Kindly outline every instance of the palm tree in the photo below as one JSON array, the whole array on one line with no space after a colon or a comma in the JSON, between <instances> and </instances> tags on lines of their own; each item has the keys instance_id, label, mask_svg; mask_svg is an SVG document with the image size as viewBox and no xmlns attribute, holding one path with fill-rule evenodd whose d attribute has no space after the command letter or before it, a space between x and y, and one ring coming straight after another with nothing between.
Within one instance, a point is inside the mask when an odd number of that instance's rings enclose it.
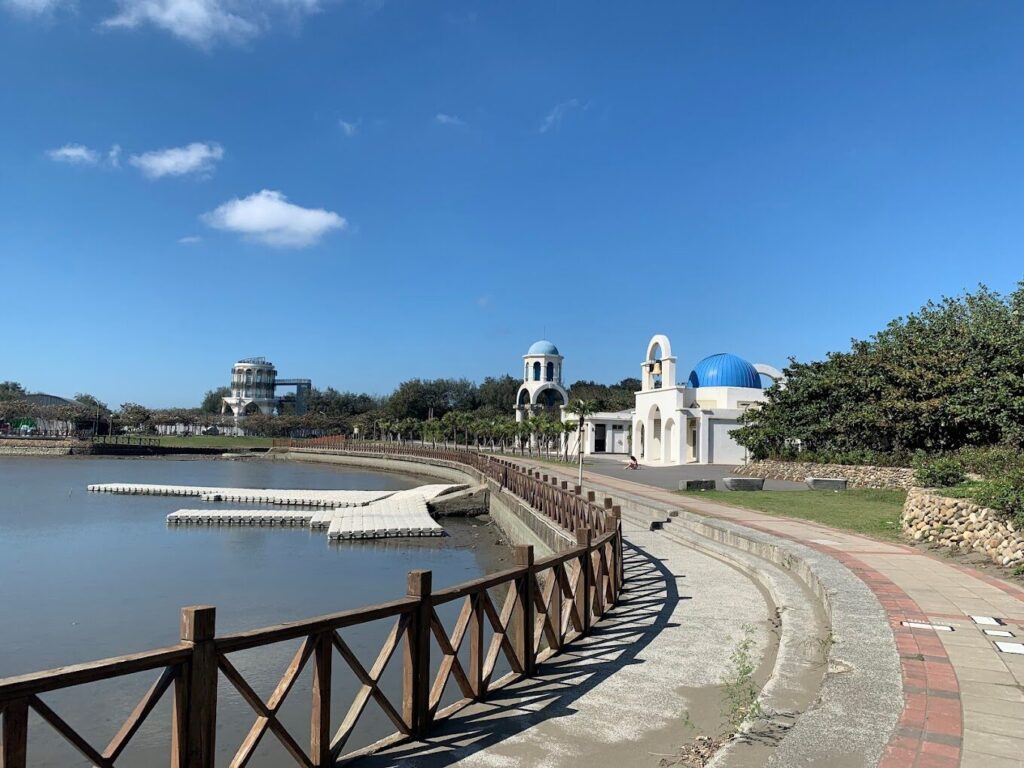
<instances>
[{"instance_id":1,"label":"palm tree","mask_svg":"<svg viewBox=\"0 0 1024 768\"><path fill-rule=\"evenodd\" d=\"M560 425L560 430L562 434L564 446L564 459L567 464L569 460L568 455L569 451L570 437L572 434L578 432L579 428L579 421L568 420L566 421L562 421Z\"/></svg>"},{"instance_id":2,"label":"palm tree","mask_svg":"<svg viewBox=\"0 0 1024 768\"><path fill-rule=\"evenodd\" d=\"M578 417L578 426L579 436L577 441L579 458L579 479L578 483L582 488L583 480L583 441L585 433L585 421L587 417L592 415L598 411L597 406L595 402L591 400L584 400L580 399L569 403L566 410Z\"/></svg>"}]
</instances>

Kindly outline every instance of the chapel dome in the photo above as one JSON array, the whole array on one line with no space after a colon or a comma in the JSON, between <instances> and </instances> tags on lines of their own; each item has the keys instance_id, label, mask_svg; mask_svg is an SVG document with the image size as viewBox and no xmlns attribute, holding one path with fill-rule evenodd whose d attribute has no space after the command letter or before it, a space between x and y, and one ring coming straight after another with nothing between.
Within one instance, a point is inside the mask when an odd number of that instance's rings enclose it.
<instances>
[{"instance_id":1,"label":"chapel dome","mask_svg":"<svg viewBox=\"0 0 1024 768\"><path fill-rule=\"evenodd\" d=\"M698 363L691 372L687 383L689 387L737 387L762 389L760 376L752 364L745 360L735 355L727 353L718 353L705 358Z\"/></svg>"},{"instance_id":2,"label":"chapel dome","mask_svg":"<svg viewBox=\"0 0 1024 768\"><path fill-rule=\"evenodd\" d=\"M558 356L559 352L556 346L551 342L547 340L539 340L532 344L528 350L527 355L551 355Z\"/></svg>"}]
</instances>

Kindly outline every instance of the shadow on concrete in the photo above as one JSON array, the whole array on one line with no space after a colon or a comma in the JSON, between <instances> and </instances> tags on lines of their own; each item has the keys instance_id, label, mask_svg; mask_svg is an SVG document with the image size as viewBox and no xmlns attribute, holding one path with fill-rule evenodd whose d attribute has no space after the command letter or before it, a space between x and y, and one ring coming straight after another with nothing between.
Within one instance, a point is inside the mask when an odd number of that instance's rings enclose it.
<instances>
[{"instance_id":1,"label":"shadow on concrete","mask_svg":"<svg viewBox=\"0 0 1024 768\"><path fill-rule=\"evenodd\" d=\"M624 565L626 578L619 602L592 630L590 635L575 641L539 667L536 677L521 680L491 694L485 702L474 704L438 724L428 739L399 745L357 761L359 767L386 768L398 765L419 768L440 768L454 764L543 722L576 714L573 703L620 670L630 665L644 663L636 657L664 629L677 626L670 619L679 601L690 597L679 594L675 575L658 559L625 541Z\"/></svg>"}]
</instances>

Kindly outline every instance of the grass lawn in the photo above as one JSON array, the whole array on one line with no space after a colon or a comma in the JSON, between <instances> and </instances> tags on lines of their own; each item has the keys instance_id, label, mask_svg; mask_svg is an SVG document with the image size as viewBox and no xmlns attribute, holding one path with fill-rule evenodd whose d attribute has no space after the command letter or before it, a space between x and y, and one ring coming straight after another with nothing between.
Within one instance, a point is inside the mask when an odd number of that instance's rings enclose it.
<instances>
[{"instance_id":1,"label":"grass lawn","mask_svg":"<svg viewBox=\"0 0 1024 768\"><path fill-rule=\"evenodd\" d=\"M898 539L900 535L900 517L907 491L898 490L852 489L843 492L827 491L776 491L744 492L730 491L678 492L683 497L696 497L755 510L771 515L809 520L836 528L883 539Z\"/></svg>"},{"instance_id":2,"label":"grass lawn","mask_svg":"<svg viewBox=\"0 0 1024 768\"><path fill-rule=\"evenodd\" d=\"M189 437L177 436L157 436L160 445L167 447L193 447L198 448L203 447L229 449L242 449L260 447L271 448L274 438L264 437L243 437L204 435L194 435Z\"/></svg>"}]
</instances>

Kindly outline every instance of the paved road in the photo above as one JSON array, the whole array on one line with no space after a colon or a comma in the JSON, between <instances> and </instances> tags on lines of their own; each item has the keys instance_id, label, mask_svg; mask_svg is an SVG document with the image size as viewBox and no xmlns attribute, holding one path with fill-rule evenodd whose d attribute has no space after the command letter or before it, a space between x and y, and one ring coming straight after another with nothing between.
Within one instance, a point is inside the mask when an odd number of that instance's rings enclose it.
<instances>
[{"instance_id":1,"label":"paved road","mask_svg":"<svg viewBox=\"0 0 1024 768\"><path fill-rule=\"evenodd\" d=\"M715 479L717 489L725 489L721 481L725 477L734 476L736 467L732 465L687 465L671 467L641 467L637 470L628 470L622 457L591 456L585 459L585 471L597 473L612 477L670 490L678 490L680 481L704 479ZM807 490L806 484L777 480L766 480L765 490Z\"/></svg>"}]
</instances>

